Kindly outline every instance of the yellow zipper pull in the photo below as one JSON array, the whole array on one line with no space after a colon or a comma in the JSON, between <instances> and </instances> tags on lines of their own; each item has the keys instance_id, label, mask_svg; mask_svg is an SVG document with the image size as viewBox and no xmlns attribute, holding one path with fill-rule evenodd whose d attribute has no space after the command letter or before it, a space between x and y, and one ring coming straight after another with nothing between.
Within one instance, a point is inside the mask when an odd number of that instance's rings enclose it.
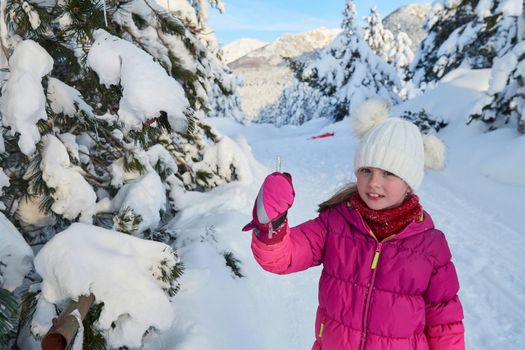
<instances>
[{"instance_id":1,"label":"yellow zipper pull","mask_svg":"<svg viewBox=\"0 0 525 350\"><path fill-rule=\"evenodd\" d=\"M380 254L381 250L382 242L380 242L377 247L374 255L371 268L372 270L376 269Z\"/></svg>"},{"instance_id":2,"label":"yellow zipper pull","mask_svg":"<svg viewBox=\"0 0 525 350\"><path fill-rule=\"evenodd\" d=\"M319 335L318 335L320 339L322 337L324 330L324 328L325 324L323 323L321 323L320 328Z\"/></svg>"}]
</instances>

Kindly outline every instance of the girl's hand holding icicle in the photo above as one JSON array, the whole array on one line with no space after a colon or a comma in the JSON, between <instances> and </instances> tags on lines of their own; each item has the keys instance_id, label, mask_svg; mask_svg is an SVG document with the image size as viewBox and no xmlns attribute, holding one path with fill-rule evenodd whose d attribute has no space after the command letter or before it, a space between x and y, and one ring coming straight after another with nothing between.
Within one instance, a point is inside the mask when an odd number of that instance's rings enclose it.
<instances>
[{"instance_id":1,"label":"girl's hand holding icicle","mask_svg":"<svg viewBox=\"0 0 525 350\"><path fill-rule=\"evenodd\" d=\"M258 237L271 240L274 234L274 231L281 227L285 222L288 209L292 206L294 200L295 194L292 182L292 176L288 173L274 172L266 177L261 187L258 195L253 206L252 215L253 220L243 228L243 231L248 231L253 229Z\"/></svg>"}]
</instances>

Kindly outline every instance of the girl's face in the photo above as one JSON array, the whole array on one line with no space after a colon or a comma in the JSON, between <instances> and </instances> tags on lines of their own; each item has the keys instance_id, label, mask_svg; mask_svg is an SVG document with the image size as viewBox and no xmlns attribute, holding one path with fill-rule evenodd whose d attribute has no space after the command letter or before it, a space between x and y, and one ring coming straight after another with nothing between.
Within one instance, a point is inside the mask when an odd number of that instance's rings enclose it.
<instances>
[{"instance_id":1,"label":"girl's face","mask_svg":"<svg viewBox=\"0 0 525 350\"><path fill-rule=\"evenodd\" d=\"M362 167L357 172L357 187L359 195L369 208L377 210L392 208L399 206L404 200L409 190L409 187L405 181L390 172L378 168L368 167Z\"/></svg>"}]
</instances>

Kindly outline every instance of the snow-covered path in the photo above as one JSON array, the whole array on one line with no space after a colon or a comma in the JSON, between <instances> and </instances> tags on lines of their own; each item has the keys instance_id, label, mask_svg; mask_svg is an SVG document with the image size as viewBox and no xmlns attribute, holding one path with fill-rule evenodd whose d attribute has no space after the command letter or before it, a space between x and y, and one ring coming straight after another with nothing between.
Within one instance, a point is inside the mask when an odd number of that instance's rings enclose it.
<instances>
[{"instance_id":1,"label":"snow-covered path","mask_svg":"<svg viewBox=\"0 0 525 350\"><path fill-rule=\"evenodd\" d=\"M299 127L285 127L277 129L269 125L243 126L226 119L215 119L211 122L223 134L251 147L250 162L253 180L228 184L205 194L192 194L194 204L187 207L173 223L172 228L178 233L177 248L186 267L180 291L173 300L176 319L173 328L159 337L152 336L146 343L145 349L210 350L270 350L309 349L314 339L314 323L320 267L286 276L273 275L264 271L254 261L250 248L250 235L239 230L250 218L252 204L264 175L275 170L276 156L282 157L282 170L292 173L297 198L289 214L290 224L295 225L315 216L318 204L353 178L352 169L353 153L357 143L347 122L331 124L320 119ZM423 205L447 236L461 283L460 297L464 306L468 349L525 349L525 282L521 277L525 275L525 260L521 256L525 246L525 238L516 228L520 225L506 209L521 205L520 196L525 189L516 186L514 198L497 198L503 187L473 172L473 164L466 164L457 151L445 170L428 174L419 193ZM240 262L241 272L246 278L232 278L231 272L224 264L223 252L232 252ZM335 137L313 140L308 138L326 132L335 132ZM492 203L483 203L478 199L493 195ZM468 168L470 181L461 178ZM449 134L449 145L455 143Z\"/></svg>"},{"instance_id":2,"label":"snow-covered path","mask_svg":"<svg viewBox=\"0 0 525 350\"><path fill-rule=\"evenodd\" d=\"M455 194L435 181L431 181L426 186L427 190L421 194L425 207L433 216L436 225L446 233L460 279L460 296L464 308L468 347L474 349L521 349L525 344L525 281L522 277L525 273L525 261L522 256L525 243L523 235L499 222L494 220L494 215L477 208L475 203L470 203L461 198L461 194Z\"/></svg>"},{"instance_id":3,"label":"snow-covered path","mask_svg":"<svg viewBox=\"0 0 525 350\"><path fill-rule=\"evenodd\" d=\"M465 199L461 192L450 190L440 184L440 174L434 174L426 179L420 195L424 207L431 213L437 227L444 231L447 236L460 279L461 287L460 296L464 306L468 349L516 349L525 347L525 279L525 260L523 256L525 237L500 221L502 217L486 211ZM282 156L284 170L293 174L297 196L296 202L290 213L291 224L297 224L314 216L317 204L327 197L339 187L352 179L352 156L356 143L347 125L329 125L319 130L319 121L310 128L299 129L294 136L294 128L282 129L282 136L265 139L257 138L258 130L248 130L245 134L253 150L254 157L272 170L276 155ZM295 310L297 295L306 293L309 297L315 294L302 289L311 287L316 281L301 282L297 279L293 290L288 293L290 309L283 313L294 312L298 316L300 307ZM336 129L336 137L317 140L306 140L309 136ZM312 341L311 325L299 330L306 322L300 322L289 331L300 332ZM306 279L315 279L319 276L317 271L300 277ZM298 341L295 348L306 348L308 342ZM314 316L304 316L310 321ZM481 190L473 187L466 190ZM254 126L255 129L266 126Z\"/></svg>"}]
</instances>

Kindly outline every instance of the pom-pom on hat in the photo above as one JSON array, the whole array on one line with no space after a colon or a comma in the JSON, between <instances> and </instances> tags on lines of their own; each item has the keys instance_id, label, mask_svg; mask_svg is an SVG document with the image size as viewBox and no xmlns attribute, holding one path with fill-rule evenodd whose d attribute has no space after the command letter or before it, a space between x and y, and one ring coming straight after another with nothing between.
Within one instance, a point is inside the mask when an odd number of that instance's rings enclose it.
<instances>
[{"instance_id":1,"label":"pom-pom on hat","mask_svg":"<svg viewBox=\"0 0 525 350\"><path fill-rule=\"evenodd\" d=\"M405 181L413 191L417 191L423 180L425 166L436 169L442 168L445 160L445 145L434 135L427 135L423 138L417 126L410 122L400 118L388 117L389 105L387 101L377 98L372 98L365 101L353 111L351 120L354 133L361 138L354 159L354 169L356 173L361 167L375 167L391 172Z\"/></svg>"}]
</instances>

